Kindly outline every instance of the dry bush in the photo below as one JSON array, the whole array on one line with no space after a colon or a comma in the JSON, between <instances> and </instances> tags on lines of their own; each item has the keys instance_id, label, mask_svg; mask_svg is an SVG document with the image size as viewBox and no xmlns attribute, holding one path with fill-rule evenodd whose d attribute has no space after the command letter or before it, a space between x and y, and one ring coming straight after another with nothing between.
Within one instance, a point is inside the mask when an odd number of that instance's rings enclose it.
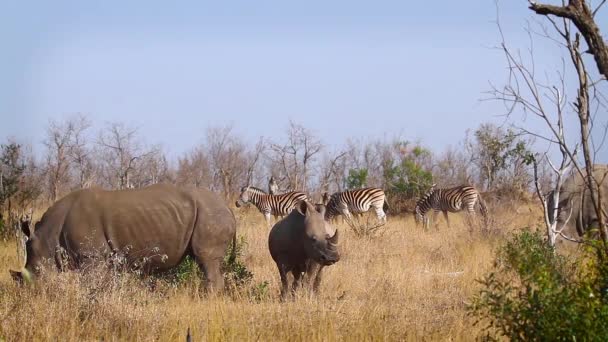
<instances>
[{"instance_id":1,"label":"dry bush","mask_svg":"<svg viewBox=\"0 0 608 342\"><path fill-rule=\"evenodd\" d=\"M341 232L342 261L326 269L319 296L315 297L301 290L294 300L282 304L278 299L280 282L277 269L267 250L268 227L257 210L234 210L239 223L238 232L247 242L243 250L242 261L254 274L251 284L233 295L223 296L207 296L195 282L176 286L162 280L156 280L153 285L129 274L108 278L104 272L50 274L33 286L20 287L12 282L5 268L20 266L14 244L0 244L0 264L5 266L0 275L0 337L9 340L170 340L184 341L188 327L194 340L260 340L265 341L288 340L324 341L345 340L470 340L480 332L466 314L466 304L478 287L476 280L489 271L496 246L502 241L501 233L483 234L477 231L470 232L465 223L465 215L451 215L451 230L441 221L438 229L416 229L413 218L388 217L385 233L373 239L357 238L345 223L337 224ZM534 224L540 219L540 214L525 210L520 214L498 208L493 214L502 232Z\"/></svg>"}]
</instances>

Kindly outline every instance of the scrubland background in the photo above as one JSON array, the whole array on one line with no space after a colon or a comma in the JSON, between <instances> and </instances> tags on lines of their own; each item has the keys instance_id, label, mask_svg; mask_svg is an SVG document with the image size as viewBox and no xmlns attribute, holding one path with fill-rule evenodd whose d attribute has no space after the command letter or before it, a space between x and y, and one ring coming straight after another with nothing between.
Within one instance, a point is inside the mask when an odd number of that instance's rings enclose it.
<instances>
[{"instance_id":1,"label":"scrubland background","mask_svg":"<svg viewBox=\"0 0 608 342\"><path fill-rule=\"evenodd\" d=\"M246 242L241 257L244 264L254 275L252 281L240 289L224 296L208 296L192 281L176 285L162 279L142 280L132 275L110 277L99 271L85 276L72 272L48 275L46 280L21 288L11 281L7 268L20 268L24 262L18 258L16 242L3 242L0 246L0 336L10 340L185 340L188 327L194 340L260 340L320 341L325 340L471 340L481 333L481 326L475 326L473 318L467 316L466 305L479 286L476 282L492 266L494 249L514 230L540 223L540 214L533 203L491 204L492 225L487 232L466 225L464 215L451 215L451 229L440 217L438 229L432 227L427 231L415 226L413 216L392 216L382 234L374 237L356 237L345 223L340 223L342 260L326 270L319 295L314 297L302 289L294 300L281 303L278 298L280 281L276 267L267 250L267 228L261 215L253 207L235 211L238 222L238 234Z\"/></svg>"}]
</instances>

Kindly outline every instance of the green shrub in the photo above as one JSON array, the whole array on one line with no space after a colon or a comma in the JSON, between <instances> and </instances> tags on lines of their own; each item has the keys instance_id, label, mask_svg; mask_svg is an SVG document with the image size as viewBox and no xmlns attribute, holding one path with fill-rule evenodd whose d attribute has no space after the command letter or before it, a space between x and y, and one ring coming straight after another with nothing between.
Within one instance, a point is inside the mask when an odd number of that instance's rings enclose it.
<instances>
[{"instance_id":1,"label":"green shrub","mask_svg":"<svg viewBox=\"0 0 608 342\"><path fill-rule=\"evenodd\" d=\"M244 237L240 237L237 241L235 247L231 244L227 251L222 264L222 270L227 287L240 287L249 283L253 277L253 273L248 269L240 259L246 244Z\"/></svg>"},{"instance_id":2,"label":"green shrub","mask_svg":"<svg viewBox=\"0 0 608 342\"><path fill-rule=\"evenodd\" d=\"M478 319L476 324L487 324L484 329L490 338L497 335L504 336L512 340L549 340L608 341L608 267L594 248L589 248L581 259L574 259L559 255L548 245L540 232L525 230L516 234L499 250L493 271L480 281L482 288L474 297L469 309L471 314Z\"/></svg>"},{"instance_id":3,"label":"green shrub","mask_svg":"<svg viewBox=\"0 0 608 342\"><path fill-rule=\"evenodd\" d=\"M368 174L368 170L364 168L360 169L349 169L348 176L346 180L346 187L349 189L355 189L364 187L367 181Z\"/></svg>"},{"instance_id":4,"label":"green shrub","mask_svg":"<svg viewBox=\"0 0 608 342\"><path fill-rule=\"evenodd\" d=\"M243 237L237 240L235 254L232 253L234 247L231 243L225 254L221 268L228 288L240 287L250 282L253 275L240 259L242 255L246 243ZM202 273L198 265L192 257L187 256L176 269L169 274L169 279L173 284L178 285L199 281L202 277Z\"/></svg>"},{"instance_id":5,"label":"green shrub","mask_svg":"<svg viewBox=\"0 0 608 342\"><path fill-rule=\"evenodd\" d=\"M269 298L269 285L270 285L268 281L263 281L252 286L249 290L249 295L254 301L259 302L260 302Z\"/></svg>"}]
</instances>

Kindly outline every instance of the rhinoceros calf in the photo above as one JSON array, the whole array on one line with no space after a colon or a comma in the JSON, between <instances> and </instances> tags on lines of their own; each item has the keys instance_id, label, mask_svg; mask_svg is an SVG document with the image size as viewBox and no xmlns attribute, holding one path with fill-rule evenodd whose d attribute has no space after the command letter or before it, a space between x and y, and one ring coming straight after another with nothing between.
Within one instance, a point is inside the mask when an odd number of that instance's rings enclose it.
<instances>
[{"instance_id":1,"label":"rhinoceros calf","mask_svg":"<svg viewBox=\"0 0 608 342\"><path fill-rule=\"evenodd\" d=\"M220 268L226 249L235 238L236 224L233 214L220 198L211 192L203 189L180 189L171 185L154 185L141 189L133 190L107 191L99 189L89 189L72 192L51 206L36 225L33 232L24 231L29 236L26 245L26 262L25 269L29 273L10 271L14 278L19 279L28 274L37 274L40 266L46 261L57 268L61 268L67 255L68 265L77 270L98 257L107 257L122 252L129 264L142 263L146 272L164 271L175 267L188 255L192 256L201 268L211 288L223 289L223 278Z\"/></svg>"},{"instance_id":2,"label":"rhinoceros calf","mask_svg":"<svg viewBox=\"0 0 608 342\"><path fill-rule=\"evenodd\" d=\"M281 293L281 298L285 298L289 289L289 282L287 276L290 271L293 275L292 292L296 290L300 283L303 273L305 273L307 285L312 285L313 291L317 292L321 279L321 274L324 267L336 263L341 258L337 249L338 232L331 227L329 223L324 220L325 206L321 205L315 206L304 200L299 202L295 209L286 217L274 225L269 234L269 251L278 268L282 284Z\"/></svg>"},{"instance_id":3,"label":"rhinoceros calf","mask_svg":"<svg viewBox=\"0 0 608 342\"><path fill-rule=\"evenodd\" d=\"M598 220L595 210L593 206L590 193L586 186L583 178L578 172L574 171L573 175L567 178L563 184L560 192L558 208L557 223L557 228L560 229L564 226L563 233L568 236L573 237L577 236L581 237L591 228L597 228ZM601 183L600 187L601 191L604 211L608 211L608 165L595 164L593 170L594 178ZM553 217L553 194L552 192L547 196L549 211L548 209L549 218Z\"/></svg>"}]
</instances>

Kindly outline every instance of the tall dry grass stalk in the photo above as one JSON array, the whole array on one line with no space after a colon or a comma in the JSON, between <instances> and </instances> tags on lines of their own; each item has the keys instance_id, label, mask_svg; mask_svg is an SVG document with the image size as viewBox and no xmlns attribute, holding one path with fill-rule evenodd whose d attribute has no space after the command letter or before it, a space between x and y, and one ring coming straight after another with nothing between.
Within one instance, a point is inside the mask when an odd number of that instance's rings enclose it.
<instances>
[{"instance_id":1,"label":"tall dry grass stalk","mask_svg":"<svg viewBox=\"0 0 608 342\"><path fill-rule=\"evenodd\" d=\"M327 269L317 298L301 291L293 301L282 303L278 300L280 282L276 268L267 250L268 229L259 212L235 210L239 224L238 232L247 242L242 260L255 275L251 286L258 291L246 289L237 294L225 296L206 296L195 283L175 287L159 279L153 287L130 274L112 278L102 269L82 275L76 273L48 274L45 280L31 286L19 287L11 281L7 269L20 267L13 242L0 246L0 339L15 340L137 340L184 341L188 327L195 341L289 340L296 341L451 339L456 340L470 340L480 332L466 315L466 303L478 287L475 280L485 274L491 265L494 249L511 230L540 223L540 215L527 205L513 210L494 211L494 228L489 232L470 232L462 215L451 215L452 229L448 229L442 220L437 231L433 226L427 231L416 227L412 218L389 217L385 233L374 238L356 237L345 224L340 224L342 260ZM264 282L269 282L265 293Z\"/></svg>"}]
</instances>

